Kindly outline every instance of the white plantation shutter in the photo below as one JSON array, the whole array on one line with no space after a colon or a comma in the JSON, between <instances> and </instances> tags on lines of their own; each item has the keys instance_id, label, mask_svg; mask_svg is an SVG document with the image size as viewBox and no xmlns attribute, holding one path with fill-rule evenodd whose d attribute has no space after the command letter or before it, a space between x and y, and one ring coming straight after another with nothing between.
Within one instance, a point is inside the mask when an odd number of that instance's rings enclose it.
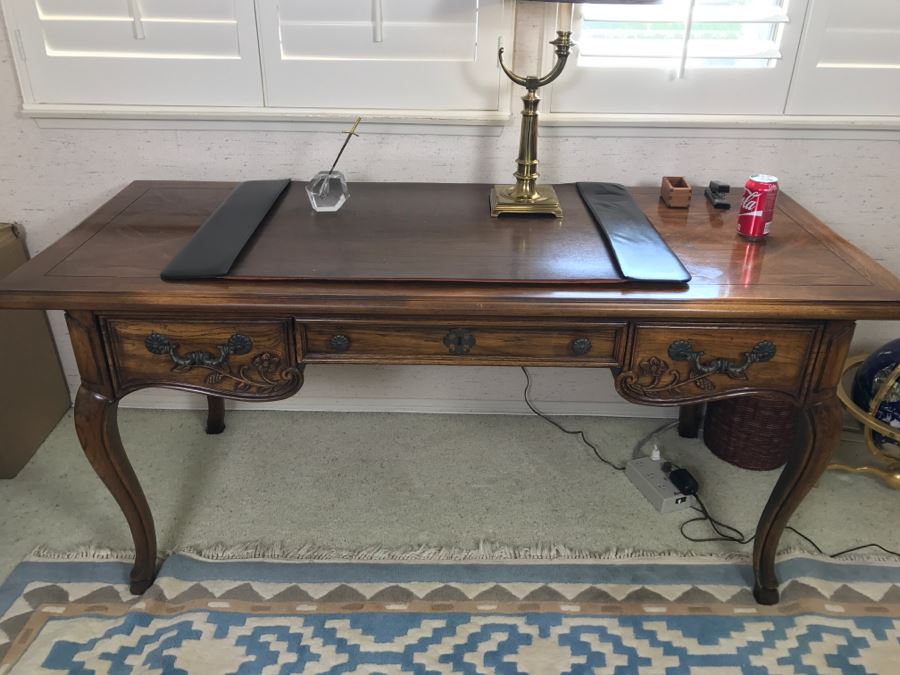
<instances>
[{"instance_id":1,"label":"white plantation shutter","mask_svg":"<svg viewBox=\"0 0 900 675\"><path fill-rule=\"evenodd\" d=\"M14 18L15 40L19 43L32 94L35 103L88 104L261 106L263 102L253 0L17 0L4 0L5 14Z\"/></svg>"},{"instance_id":2,"label":"white plantation shutter","mask_svg":"<svg viewBox=\"0 0 900 675\"><path fill-rule=\"evenodd\" d=\"M494 112L500 108L501 74L497 66L498 41L505 31L513 4L511 0L283 0L257 3L268 105L305 108L485 110Z\"/></svg>"},{"instance_id":3,"label":"white plantation shutter","mask_svg":"<svg viewBox=\"0 0 900 675\"><path fill-rule=\"evenodd\" d=\"M661 5L584 4L574 37L578 46L573 65L552 88L550 110L555 113L779 114L783 112L808 0L664 0Z\"/></svg>"},{"instance_id":4,"label":"white plantation shutter","mask_svg":"<svg viewBox=\"0 0 900 675\"><path fill-rule=\"evenodd\" d=\"M497 66L496 51L501 40L512 57L512 20L516 0L0 0L22 89L25 113L37 116L111 116L181 118L289 119L366 110L373 116L426 119L498 120L510 109L510 85ZM561 123L579 123L593 115L783 115L790 125L807 116L900 116L900 0L663 0L659 5L577 4L575 35L577 46L563 76L543 93L543 109ZM543 3L549 40L555 30L555 3ZM553 50L545 45L543 72L549 71Z\"/></svg>"},{"instance_id":5,"label":"white plantation shutter","mask_svg":"<svg viewBox=\"0 0 900 675\"><path fill-rule=\"evenodd\" d=\"M879 115L900 116L900 2L895 0L813 0L787 107L788 114Z\"/></svg>"}]
</instances>

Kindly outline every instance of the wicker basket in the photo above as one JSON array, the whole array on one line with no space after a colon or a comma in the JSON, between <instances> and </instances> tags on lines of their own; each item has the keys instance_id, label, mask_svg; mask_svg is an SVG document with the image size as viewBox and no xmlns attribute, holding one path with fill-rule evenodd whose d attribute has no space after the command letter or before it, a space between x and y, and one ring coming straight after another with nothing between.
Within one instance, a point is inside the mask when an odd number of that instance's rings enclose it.
<instances>
[{"instance_id":1,"label":"wicker basket","mask_svg":"<svg viewBox=\"0 0 900 675\"><path fill-rule=\"evenodd\" d=\"M713 453L725 461L742 468L754 470L771 470L782 466L786 461L788 449L793 441L799 417L797 408L790 403L778 400L753 397L742 397L708 404L704 424L704 442Z\"/></svg>"}]
</instances>

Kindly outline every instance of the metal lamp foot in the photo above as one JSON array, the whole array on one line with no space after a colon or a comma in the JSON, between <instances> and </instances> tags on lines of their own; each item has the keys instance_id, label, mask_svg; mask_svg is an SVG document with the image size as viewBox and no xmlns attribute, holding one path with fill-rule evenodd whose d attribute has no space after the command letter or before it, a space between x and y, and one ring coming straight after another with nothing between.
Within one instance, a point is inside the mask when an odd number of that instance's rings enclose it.
<instances>
[{"instance_id":1,"label":"metal lamp foot","mask_svg":"<svg viewBox=\"0 0 900 675\"><path fill-rule=\"evenodd\" d=\"M560 219L563 215L561 205L553 186L538 185L535 190L539 196L533 200L518 200L510 196L510 192L516 186L508 185L496 185L491 192L491 215L496 218L503 214L527 214L550 215Z\"/></svg>"}]
</instances>

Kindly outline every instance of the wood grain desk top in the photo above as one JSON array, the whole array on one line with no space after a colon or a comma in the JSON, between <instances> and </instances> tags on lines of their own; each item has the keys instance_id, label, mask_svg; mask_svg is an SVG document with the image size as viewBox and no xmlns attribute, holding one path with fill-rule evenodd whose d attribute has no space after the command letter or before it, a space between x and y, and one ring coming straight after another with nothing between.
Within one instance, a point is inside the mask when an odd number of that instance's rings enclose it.
<instances>
[{"instance_id":1,"label":"wood grain desk top","mask_svg":"<svg viewBox=\"0 0 900 675\"><path fill-rule=\"evenodd\" d=\"M900 283L893 275L835 233L784 193L780 197L771 238L761 245L747 243L735 235L738 194L732 194L733 210L714 210L701 195L695 195L689 210L670 209L660 202L657 188L633 188L632 195L694 277L688 286L676 286L599 282L610 275L610 261L604 250L585 250L584 261L598 270L597 282L579 283L551 277L561 240L578 247L587 241L558 221L514 218L486 219L484 236L522 251L522 263L535 271L537 281L513 283L478 283L479 250L483 247L471 228L454 227L454 221L486 208L489 185L357 184L350 192L377 189L385 204L406 203L435 236L440 236L447 255L459 260L461 273L454 283L413 281L374 282L332 278L321 280L265 280L265 260L277 253L266 239L257 239L232 272L237 276L258 278L178 283L161 282L158 274L235 185L231 183L163 181L135 181L50 248L0 283L0 307L108 310L191 310L199 305L254 311L346 311L355 302L361 311L376 314L411 314L433 312L515 316L527 311L533 315L598 316L721 317L821 319L900 319ZM322 259L323 269L330 270L326 252L338 242L331 227L316 241L292 241L286 255L298 255L301 246ZM572 185L559 187L568 218L583 225L584 209ZM370 216L371 241L357 240L351 244L378 247L378 230L392 225L377 214ZM415 246L404 254L415 258Z\"/></svg>"}]
</instances>

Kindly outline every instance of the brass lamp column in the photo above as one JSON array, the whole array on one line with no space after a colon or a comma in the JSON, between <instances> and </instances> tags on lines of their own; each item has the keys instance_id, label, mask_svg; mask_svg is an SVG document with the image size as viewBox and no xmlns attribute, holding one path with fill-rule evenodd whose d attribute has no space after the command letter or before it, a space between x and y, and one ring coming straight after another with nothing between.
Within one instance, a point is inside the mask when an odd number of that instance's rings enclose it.
<instances>
[{"instance_id":1,"label":"brass lamp column","mask_svg":"<svg viewBox=\"0 0 900 675\"><path fill-rule=\"evenodd\" d=\"M555 191L550 185L538 185L538 109L540 101L538 90L554 81L563 73L572 49L572 3L620 4L657 4L662 0L570 0L559 3L557 38L550 43L555 47L556 62L550 73L543 77L532 76L526 77L516 75L503 62L504 48L499 49L498 58L504 73L515 83L526 88L527 92L523 99L522 123L515 185L496 185L491 192L491 210L494 217L504 214L542 214L562 217L563 213ZM556 0L540 0L546 2Z\"/></svg>"},{"instance_id":2,"label":"brass lamp column","mask_svg":"<svg viewBox=\"0 0 900 675\"><path fill-rule=\"evenodd\" d=\"M491 195L492 216L496 217L505 213L528 214L544 214L562 217L562 210L555 190L550 185L538 185L538 122L540 98L537 92L540 88L553 82L562 74L571 51L571 30L557 31L557 39L550 43L554 45L557 59L553 69L548 75L539 78L535 76L524 77L514 74L503 62L504 48L500 49L498 55L501 67L506 75L515 83L526 88L527 92L522 98L523 102L522 122L515 185L498 185L493 188Z\"/></svg>"}]
</instances>

